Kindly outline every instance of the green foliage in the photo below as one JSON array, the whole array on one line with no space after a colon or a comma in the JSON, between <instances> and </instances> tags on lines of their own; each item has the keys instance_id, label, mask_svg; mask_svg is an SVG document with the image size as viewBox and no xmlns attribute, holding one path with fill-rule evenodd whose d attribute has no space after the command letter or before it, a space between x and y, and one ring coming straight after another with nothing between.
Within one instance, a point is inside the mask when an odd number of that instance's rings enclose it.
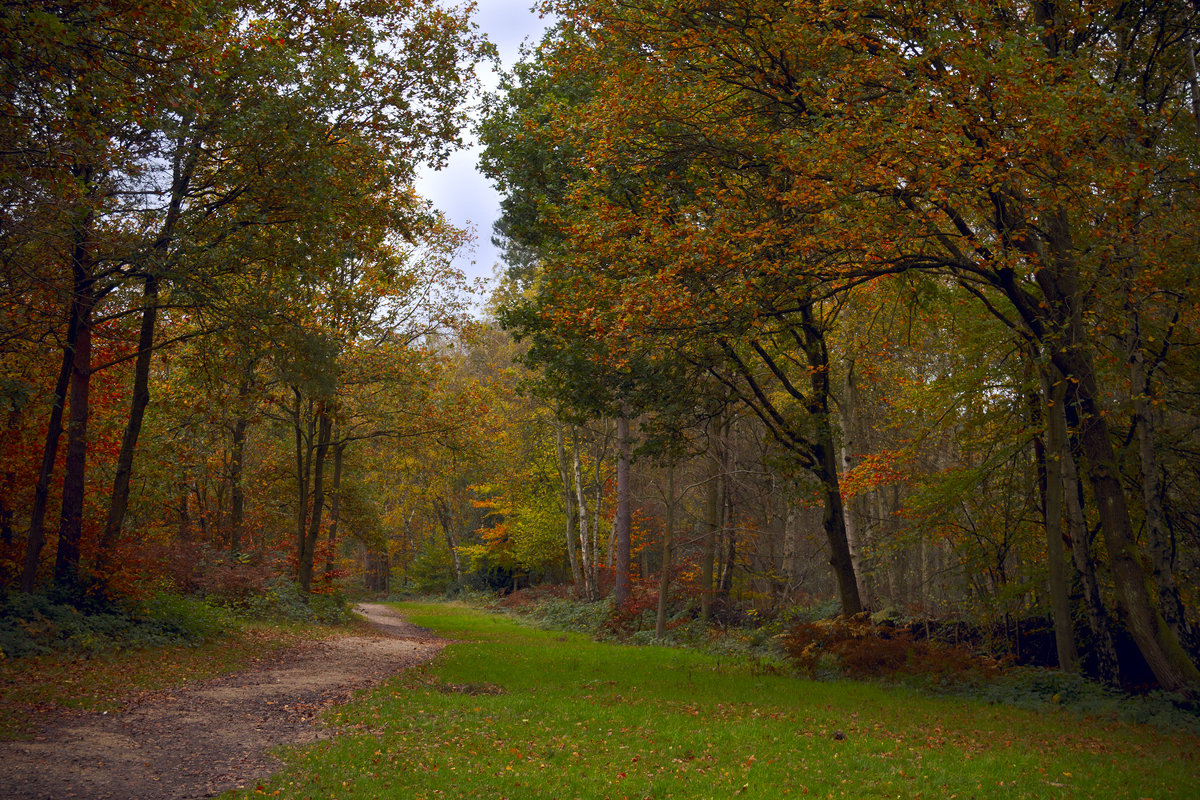
<instances>
[{"instance_id":1,"label":"green foliage","mask_svg":"<svg viewBox=\"0 0 1200 800\"><path fill-rule=\"evenodd\" d=\"M545 480L530 486L521 499L512 535L512 551L515 562L529 569L543 569L563 562L566 555L566 547L563 534L564 516L557 488Z\"/></svg>"},{"instance_id":2,"label":"green foliage","mask_svg":"<svg viewBox=\"0 0 1200 800\"><path fill-rule=\"evenodd\" d=\"M1130 695L1104 686L1081 675L1036 668L1019 668L991 681L955 685L947 688L947 693L970 697L992 703L1041 712L1056 708L1064 709L1078 716L1150 725L1167 730L1183 731L1200 737L1200 704L1183 694L1157 691L1142 695Z\"/></svg>"},{"instance_id":3,"label":"green foliage","mask_svg":"<svg viewBox=\"0 0 1200 800\"><path fill-rule=\"evenodd\" d=\"M407 575L409 588L420 595L441 594L456 586L457 582L454 574L451 556L446 547L434 546L422 549L410 566Z\"/></svg>"},{"instance_id":4,"label":"green foliage","mask_svg":"<svg viewBox=\"0 0 1200 800\"><path fill-rule=\"evenodd\" d=\"M539 625L547 629L570 631L594 637L601 636L612 616L613 608L611 600L606 598L598 601L585 602L563 599L547 599L526 609L526 614Z\"/></svg>"},{"instance_id":5,"label":"green foliage","mask_svg":"<svg viewBox=\"0 0 1200 800\"><path fill-rule=\"evenodd\" d=\"M821 601L816 601L810 604L793 606L778 616L780 619L795 623L832 619L840 614L840 603L833 598Z\"/></svg>"},{"instance_id":6,"label":"green foliage","mask_svg":"<svg viewBox=\"0 0 1200 800\"><path fill-rule=\"evenodd\" d=\"M59 651L108 652L129 648L178 643L195 643L210 639L224 632L231 624L228 613L197 598L162 593L149 598L139 607L127 607L115 602L93 599L85 604L73 604L47 594L0 594L0 657L13 658Z\"/></svg>"},{"instance_id":7,"label":"green foliage","mask_svg":"<svg viewBox=\"0 0 1200 800\"><path fill-rule=\"evenodd\" d=\"M147 619L162 626L164 630L174 633L181 639L191 641L206 641L228 630L231 623L229 612L205 599L166 593L159 593L143 601L141 610Z\"/></svg>"},{"instance_id":8,"label":"green foliage","mask_svg":"<svg viewBox=\"0 0 1200 800\"><path fill-rule=\"evenodd\" d=\"M264 592L247 598L242 605L242 609L251 616L262 619L329 624L342 624L354 618L346 599L337 594L304 594L293 581L280 578L268 582Z\"/></svg>"}]
</instances>

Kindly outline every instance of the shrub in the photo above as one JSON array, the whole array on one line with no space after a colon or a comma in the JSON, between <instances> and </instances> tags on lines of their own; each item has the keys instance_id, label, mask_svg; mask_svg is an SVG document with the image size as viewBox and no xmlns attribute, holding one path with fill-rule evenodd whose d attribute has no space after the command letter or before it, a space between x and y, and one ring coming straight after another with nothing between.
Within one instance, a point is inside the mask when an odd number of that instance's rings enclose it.
<instances>
[{"instance_id":1,"label":"shrub","mask_svg":"<svg viewBox=\"0 0 1200 800\"><path fill-rule=\"evenodd\" d=\"M830 620L796 622L782 638L785 654L798 668L814 676L820 666L828 666L830 659L842 674L855 679L906 674L945 678L955 675L993 675L999 671L1000 662L977 655L963 648L918 639L910 626L898 627L885 624L875 624L867 614L860 614L850 618L840 617Z\"/></svg>"},{"instance_id":2,"label":"shrub","mask_svg":"<svg viewBox=\"0 0 1200 800\"><path fill-rule=\"evenodd\" d=\"M1054 708L1060 708L1077 715L1152 725L1168 730L1179 730L1200 736L1200 703L1188 695L1157 691L1139 695L1130 694L1106 687L1081 675L1034 667L1022 667L1010 671L997 680L949 687L949 693L965 695L988 702L1039 711Z\"/></svg>"},{"instance_id":3,"label":"shrub","mask_svg":"<svg viewBox=\"0 0 1200 800\"><path fill-rule=\"evenodd\" d=\"M238 607L252 617L263 619L281 619L294 622L313 622L327 624L340 624L352 619L353 615L345 598L336 594L309 594L306 599L295 582L282 578L268 580L260 593L247 597Z\"/></svg>"},{"instance_id":4,"label":"shrub","mask_svg":"<svg viewBox=\"0 0 1200 800\"><path fill-rule=\"evenodd\" d=\"M152 596L138 606L127 605L95 595L51 591L37 594L11 594L0 596L0 657L19 657L46 653L56 650L99 652L135 647L198 641L217 635L228 627L229 619L222 611L199 599L163 593Z\"/></svg>"},{"instance_id":5,"label":"shrub","mask_svg":"<svg viewBox=\"0 0 1200 800\"><path fill-rule=\"evenodd\" d=\"M148 620L158 624L165 632L182 639L200 641L211 639L229 628L231 621L228 611L198 597L188 597L160 592L143 602L141 611Z\"/></svg>"},{"instance_id":6,"label":"shrub","mask_svg":"<svg viewBox=\"0 0 1200 800\"><path fill-rule=\"evenodd\" d=\"M177 591L186 595L196 594L218 599L225 604L235 604L264 591L270 576L270 568L245 556L234 557L224 550L220 550L201 543L187 542L176 542L168 546L150 546L145 549L147 556L157 564L156 573L164 577Z\"/></svg>"},{"instance_id":7,"label":"shrub","mask_svg":"<svg viewBox=\"0 0 1200 800\"><path fill-rule=\"evenodd\" d=\"M586 602L561 599L550 599L529 608L529 616L545 628L568 630L594 636L601 635L611 615L612 603L608 600Z\"/></svg>"},{"instance_id":8,"label":"shrub","mask_svg":"<svg viewBox=\"0 0 1200 800\"><path fill-rule=\"evenodd\" d=\"M628 599L622 605L612 605L609 617L603 626L605 630L619 638L624 638L638 631L651 630L655 627L658 601L658 591L643 584L636 584L631 587Z\"/></svg>"}]
</instances>

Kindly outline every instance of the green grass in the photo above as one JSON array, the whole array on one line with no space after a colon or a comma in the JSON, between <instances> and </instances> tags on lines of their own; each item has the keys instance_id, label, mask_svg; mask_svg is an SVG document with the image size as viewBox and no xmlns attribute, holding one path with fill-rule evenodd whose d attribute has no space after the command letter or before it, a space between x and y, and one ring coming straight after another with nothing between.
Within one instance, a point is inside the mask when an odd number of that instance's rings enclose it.
<instances>
[{"instance_id":1,"label":"green grass","mask_svg":"<svg viewBox=\"0 0 1200 800\"><path fill-rule=\"evenodd\" d=\"M768 798L812 797L827 798L1195 798L1200 781L1200 740L1125 724L1087 722L1061 712L1039 713L852 682L813 682L777 675L761 675L688 650L599 644L579 635L534 629L505 618L458 605L401 605L411 620L456 640L435 663L404 675L330 714L341 736L286 755L289 768L260 787L235 796L272 795L287 798Z\"/></svg>"}]
</instances>

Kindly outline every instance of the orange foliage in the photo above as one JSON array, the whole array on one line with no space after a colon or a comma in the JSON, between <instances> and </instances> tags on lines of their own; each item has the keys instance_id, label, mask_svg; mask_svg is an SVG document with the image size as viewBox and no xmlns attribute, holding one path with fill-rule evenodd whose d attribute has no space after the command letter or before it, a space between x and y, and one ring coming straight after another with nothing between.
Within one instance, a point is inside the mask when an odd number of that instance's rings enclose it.
<instances>
[{"instance_id":1,"label":"orange foliage","mask_svg":"<svg viewBox=\"0 0 1200 800\"><path fill-rule=\"evenodd\" d=\"M840 483L844 500L860 493L876 490L884 486L903 482L912 471L910 467L911 454L905 451L887 449L861 456L858 463L843 475Z\"/></svg>"},{"instance_id":2,"label":"orange foliage","mask_svg":"<svg viewBox=\"0 0 1200 800\"><path fill-rule=\"evenodd\" d=\"M782 639L788 657L799 667L811 674L815 673L822 655L831 656L840 670L849 677L865 678L899 674L914 674L945 677L964 674L993 675L1001 669L1001 662L973 653L965 648L947 645L918 638L911 626L899 627L874 624L866 613L847 618L795 623Z\"/></svg>"}]
</instances>

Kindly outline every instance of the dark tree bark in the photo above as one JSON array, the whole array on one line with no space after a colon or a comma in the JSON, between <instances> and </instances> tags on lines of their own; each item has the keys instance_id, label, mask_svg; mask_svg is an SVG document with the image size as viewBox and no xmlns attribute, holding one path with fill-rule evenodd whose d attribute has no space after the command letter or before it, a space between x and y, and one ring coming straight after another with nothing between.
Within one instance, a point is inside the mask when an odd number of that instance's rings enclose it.
<instances>
[{"instance_id":1,"label":"dark tree bark","mask_svg":"<svg viewBox=\"0 0 1200 800\"><path fill-rule=\"evenodd\" d=\"M617 507L614 521L615 553L615 572L614 601L619 607L628 601L631 588L630 567L631 533L630 470L631 452L630 423L627 416L623 415L617 421L618 450L617 455Z\"/></svg>"},{"instance_id":2,"label":"dark tree bark","mask_svg":"<svg viewBox=\"0 0 1200 800\"><path fill-rule=\"evenodd\" d=\"M702 542L700 585L701 595L700 617L706 621L711 620L714 583L714 566L717 541L724 526L723 513L724 506L723 493L724 460L721 449L724 445L724 425L718 425L718 435L710 446L708 457L710 469L706 495L706 509Z\"/></svg>"},{"instance_id":3,"label":"dark tree bark","mask_svg":"<svg viewBox=\"0 0 1200 800\"><path fill-rule=\"evenodd\" d=\"M158 304L158 279L152 275L145 277L143 301L144 305L140 327L130 411L115 471L106 523L100 543L99 568L101 575L105 574L109 558L109 550L118 542L127 512L135 450L142 426L146 409L150 403L149 377Z\"/></svg>"},{"instance_id":4,"label":"dark tree bark","mask_svg":"<svg viewBox=\"0 0 1200 800\"><path fill-rule=\"evenodd\" d=\"M309 504L310 496L309 481L311 476L312 460L315 449L315 421L310 413L308 420L304 419L302 413L304 404L300 390L293 386L293 399L292 416L294 439L294 457L297 494L296 525L296 551L299 560L304 551L307 534L307 522L309 518ZM309 400L309 409L311 413L313 405Z\"/></svg>"},{"instance_id":5,"label":"dark tree bark","mask_svg":"<svg viewBox=\"0 0 1200 800\"><path fill-rule=\"evenodd\" d=\"M110 496L109 510L101 540L100 561L102 575L111 548L119 539L127 512L134 457L146 410L150 402L149 379L157 317L160 280L158 272L162 267L182 213L183 204L200 152L197 143L188 143L186 131L178 138L174 156L170 199L162 227L152 246L151 262L145 266L143 305L133 383L130 411L119 454Z\"/></svg>"},{"instance_id":6,"label":"dark tree bark","mask_svg":"<svg viewBox=\"0 0 1200 800\"><path fill-rule=\"evenodd\" d=\"M816 431L811 447L815 473L820 480L824 501L823 526L830 549L830 561L837 582L843 614L849 616L863 612L853 560L848 538L831 417L830 364L824 332L817 322L811 304L802 309L802 345L809 366L810 388L807 407Z\"/></svg>"},{"instance_id":7,"label":"dark tree bark","mask_svg":"<svg viewBox=\"0 0 1200 800\"><path fill-rule=\"evenodd\" d=\"M371 591L387 594L390 590L390 561L385 547L377 550L374 546L366 545L364 551L364 578L365 588Z\"/></svg>"},{"instance_id":8,"label":"dark tree bark","mask_svg":"<svg viewBox=\"0 0 1200 800\"><path fill-rule=\"evenodd\" d=\"M333 444L334 454L334 466L331 490L330 519L328 534L328 552L324 568L326 577L331 578L334 570L334 561L340 515L342 470L345 450L348 443L343 441Z\"/></svg>"},{"instance_id":9,"label":"dark tree bark","mask_svg":"<svg viewBox=\"0 0 1200 800\"><path fill-rule=\"evenodd\" d=\"M45 540L44 531L45 514L59 443L63 429L62 419L73 366L78 327L78 320L73 298L70 307L67 333L59 374L57 378L42 460L36 485L21 581L21 591L29 593L36 588L38 567Z\"/></svg>"},{"instance_id":10,"label":"dark tree bark","mask_svg":"<svg viewBox=\"0 0 1200 800\"><path fill-rule=\"evenodd\" d=\"M298 565L298 581L301 591L306 594L311 591L316 544L318 540L323 513L324 499L324 466L330 444L332 429L332 422L330 414L324 403L317 404L317 437L312 467L312 483L311 512L308 516L308 524L301 542Z\"/></svg>"},{"instance_id":11,"label":"dark tree bark","mask_svg":"<svg viewBox=\"0 0 1200 800\"><path fill-rule=\"evenodd\" d=\"M86 488L87 438L88 434L92 339L92 315L96 300L90 245L91 214L76 232L72 256L73 286L74 295L72 305L76 334L72 356L69 392L69 413L66 427L68 438L64 471L58 542L54 571L55 582L62 585L78 585L83 509Z\"/></svg>"},{"instance_id":12,"label":"dark tree bark","mask_svg":"<svg viewBox=\"0 0 1200 800\"><path fill-rule=\"evenodd\" d=\"M1146 538L1151 558L1151 569L1158 597L1158 606L1165 621L1182 645L1193 652L1197 651L1197 636L1188 620L1175 574L1175 547L1167 524L1155 445L1155 411L1153 401L1154 392L1143 349L1140 315L1133 298L1129 296L1126 301L1128 326L1126 343L1134 411L1133 424L1139 459ZM1132 277L1126 276L1127 284Z\"/></svg>"},{"instance_id":13,"label":"dark tree bark","mask_svg":"<svg viewBox=\"0 0 1200 800\"><path fill-rule=\"evenodd\" d=\"M1079 666L1071 610L1069 577L1064 536L1063 470L1062 466L1065 438L1061 423L1054 418L1061 413L1066 393L1065 385L1060 382L1052 387L1043 370L1043 397L1047 406L1046 414L1042 413L1039 397L1031 398L1030 407L1041 419L1034 419L1045 432L1045 439L1035 438L1034 443L1040 478L1045 535L1047 540L1048 574L1053 623L1059 668L1066 672L1078 672Z\"/></svg>"},{"instance_id":14,"label":"dark tree bark","mask_svg":"<svg viewBox=\"0 0 1200 800\"><path fill-rule=\"evenodd\" d=\"M659 592L656 611L656 639L663 640L665 636L670 578L675 517L675 466L673 462L667 465L667 483L664 514L664 527L662 547L662 561L659 582Z\"/></svg>"},{"instance_id":15,"label":"dark tree bark","mask_svg":"<svg viewBox=\"0 0 1200 800\"><path fill-rule=\"evenodd\" d=\"M1025 234L1013 240L1025 248L1027 257L1038 266L1033 276L1041 293L1040 298L1018 283L1012 271L998 271L993 279L1020 314L1029 334L1040 343L1065 381L1071 384L1070 398L1078 424L1078 434L1073 440L1096 505L1100 528L1126 626L1159 684L1170 691L1200 685L1200 671L1162 616L1148 589L1148 577L1142 566L1131 519L1094 366L1093 345L1084 324L1084 297L1080 288L1074 246L1067 211L1062 209L1046 214L1038 239ZM1015 227L1010 222L1000 226L1007 237Z\"/></svg>"},{"instance_id":16,"label":"dark tree bark","mask_svg":"<svg viewBox=\"0 0 1200 800\"><path fill-rule=\"evenodd\" d=\"M831 417L830 362L822 323L817 317L815 303L810 301L801 304L798 310L800 325L788 323L783 334L790 337L790 344L804 353L809 377L807 390L802 390L790 377L785 365L759 340L750 340L749 345L759 360L791 398L803 404L807 413L805 426L801 427L776 405L756 373L727 341L718 342L748 392L733 378L714 372L762 422L780 444L794 455L799 466L819 481L824 503L823 527L830 550L830 562L835 578L844 615L861 613L863 607L847 533L845 509L842 502L837 454Z\"/></svg>"},{"instance_id":17,"label":"dark tree bark","mask_svg":"<svg viewBox=\"0 0 1200 800\"><path fill-rule=\"evenodd\" d=\"M236 419L232 433L230 469L229 478L231 485L230 530L229 544L231 556L241 553L245 514L245 501L243 479L245 456L245 446L248 423L248 419L242 414Z\"/></svg>"}]
</instances>

